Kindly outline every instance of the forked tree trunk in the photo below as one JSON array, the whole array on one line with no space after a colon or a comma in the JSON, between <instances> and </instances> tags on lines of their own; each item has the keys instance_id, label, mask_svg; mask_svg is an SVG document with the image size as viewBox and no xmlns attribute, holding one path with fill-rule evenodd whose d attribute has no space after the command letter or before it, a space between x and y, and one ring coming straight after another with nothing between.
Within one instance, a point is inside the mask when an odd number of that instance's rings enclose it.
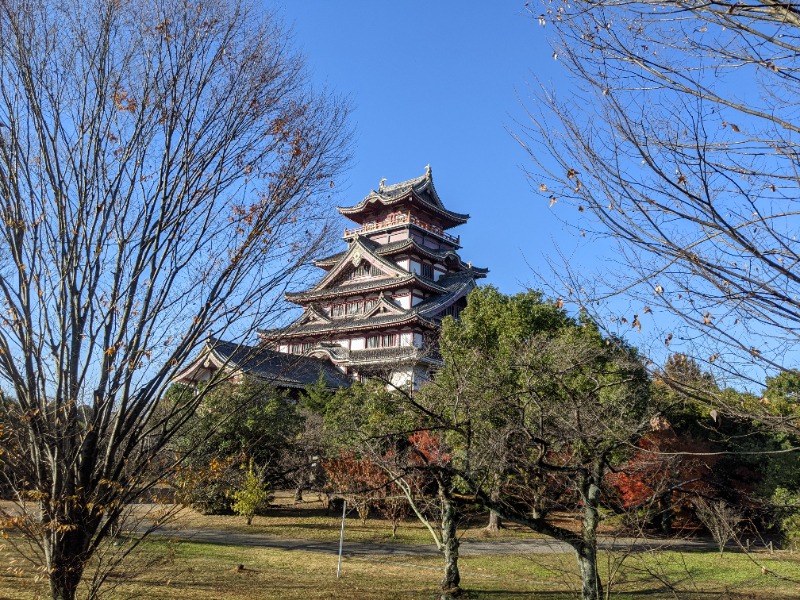
<instances>
[{"instance_id":1,"label":"forked tree trunk","mask_svg":"<svg viewBox=\"0 0 800 600\"><path fill-rule=\"evenodd\" d=\"M462 592L460 586L460 575L458 566L459 548L459 541L457 535L457 518L456 509L446 491L440 485L439 494L442 514L441 519L441 526L442 542L445 564L444 575L441 585L441 592L440 599L445 600L460 597Z\"/></svg>"},{"instance_id":2,"label":"forked tree trunk","mask_svg":"<svg viewBox=\"0 0 800 600\"><path fill-rule=\"evenodd\" d=\"M50 591L52 600L74 600L85 568L84 555L82 540L73 532L59 533L47 533L46 554Z\"/></svg>"}]
</instances>

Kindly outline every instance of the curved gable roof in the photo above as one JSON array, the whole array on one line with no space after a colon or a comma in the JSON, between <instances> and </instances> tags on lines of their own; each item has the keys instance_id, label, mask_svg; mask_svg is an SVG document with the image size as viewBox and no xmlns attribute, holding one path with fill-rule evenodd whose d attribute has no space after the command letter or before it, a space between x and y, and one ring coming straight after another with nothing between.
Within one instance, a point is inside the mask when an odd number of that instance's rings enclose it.
<instances>
[{"instance_id":1,"label":"curved gable roof","mask_svg":"<svg viewBox=\"0 0 800 600\"><path fill-rule=\"evenodd\" d=\"M389 206L409 198L417 201L440 217L449 222L446 226L451 227L466 223L469 218L469 214L456 213L445 208L434 186L430 165L427 165L425 174L419 177L398 183L386 186L382 180L377 191L374 190L359 203L351 207L338 207L337 209L341 214L350 218L356 217L365 210L376 203Z\"/></svg>"},{"instance_id":2,"label":"curved gable roof","mask_svg":"<svg viewBox=\"0 0 800 600\"><path fill-rule=\"evenodd\" d=\"M225 341L210 337L198 358L177 379L181 379L183 375L191 373L199 362L211 362L218 368L233 372L241 372L273 384L278 387L301 389L314 384L322 378L328 388L348 387L351 382L338 368L328 361L312 357L282 353L262 346L252 346Z\"/></svg>"}]
</instances>

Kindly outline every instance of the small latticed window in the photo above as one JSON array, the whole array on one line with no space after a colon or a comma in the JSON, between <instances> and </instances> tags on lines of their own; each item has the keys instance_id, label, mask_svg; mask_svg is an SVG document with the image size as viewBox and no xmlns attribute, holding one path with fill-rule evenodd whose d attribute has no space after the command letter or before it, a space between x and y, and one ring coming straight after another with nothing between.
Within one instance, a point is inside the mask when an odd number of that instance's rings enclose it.
<instances>
[{"instance_id":1,"label":"small latticed window","mask_svg":"<svg viewBox=\"0 0 800 600\"><path fill-rule=\"evenodd\" d=\"M399 345L399 334L383 334L381 335L375 335L367 338L367 348L379 348L394 347Z\"/></svg>"}]
</instances>

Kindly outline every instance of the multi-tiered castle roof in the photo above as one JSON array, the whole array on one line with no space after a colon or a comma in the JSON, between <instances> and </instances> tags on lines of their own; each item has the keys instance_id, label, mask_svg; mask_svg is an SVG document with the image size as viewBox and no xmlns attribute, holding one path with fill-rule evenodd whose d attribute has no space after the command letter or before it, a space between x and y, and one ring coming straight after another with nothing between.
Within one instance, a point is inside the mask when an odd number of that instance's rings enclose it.
<instances>
[{"instance_id":1,"label":"multi-tiered castle roof","mask_svg":"<svg viewBox=\"0 0 800 600\"><path fill-rule=\"evenodd\" d=\"M349 375L356 377L381 370L392 372L395 383L414 384L430 366L436 364L435 343L440 322L445 315L457 316L476 280L486 275L487 270L463 262L459 254L460 240L448 231L467 222L469 215L452 212L444 207L434 186L430 166L421 177L388 186L383 182L355 206L338 209L340 213L359 226L343 230L348 249L314 262L327 273L309 290L287 294L287 299L303 307L304 313L293 323L283 330L262 332L265 342L281 352L328 359Z\"/></svg>"}]
</instances>

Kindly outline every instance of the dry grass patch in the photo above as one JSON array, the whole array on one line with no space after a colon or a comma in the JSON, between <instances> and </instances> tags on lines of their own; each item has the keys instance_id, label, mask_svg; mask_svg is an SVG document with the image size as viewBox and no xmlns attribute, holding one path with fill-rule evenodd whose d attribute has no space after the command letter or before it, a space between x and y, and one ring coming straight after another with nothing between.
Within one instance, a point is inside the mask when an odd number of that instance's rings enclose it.
<instances>
[{"instance_id":1,"label":"dry grass patch","mask_svg":"<svg viewBox=\"0 0 800 600\"><path fill-rule=\"evenodd\" d=\"M440 557L390 557L370 556L344 559L342 579L336 580L336 555L235 546L152 540L142 545L142 553L110 578L106 596L110 600L133 598L196 600L204 599L241 600L256 598L294 600L347 598L355 600L382 599L431 599L436 593L442 565ZM781 574L786 580L762 574L760 567L741 554L728 553L721 560L715 552L680 553L665 552L645 552L627 557L613 592L616 598L685 598L695 600L711 598L769 598L779 600L799 597L800 585L786 579L800 580L800 561L789 554L759 555L769 569ZM574 558L570 553L534 556L481 556L461 558L462 582L474 599L538 599L574 598L579 585ZM44 582L35 580L36 572L20 564L14 573L8 570L0 574L0 598L26 599L43 598L47 592ZM7 564L11 556L6 549L0 551L0 564ZM145 564L151 565L145 570L136 568Z\"/></svg>"},{"instance_id":2,"label":"dry grass patch","mask_svg":"<svg viewBox=\"0 0 800 600\"><path fill-rule=\"evenodd\" d=\"M341 525L341 511L326 508L326 503L314 495L307 495L303 501L295 503L292 492L278 491L267 516L255 516L252 525L248 526L243 517L223 515L203 515L190 508L181 509L170 526L178 530L211 529L290 539L338 542ZM358 519L355 510L350 510L346 524L346 537L348 541L390 543L410 545L431 545L433 541L427 529L415 518L404 520L398 529L396 537L392 537L392 526L389 520L371 516L364 524ZM484 529L489 517L483 515L473 515L466 519L460 532L462 539L535 539L543 537L523 527L511 524L497 532L489 532ZM146 511L146 504L140 509Z\"/></svg>"}]
</instances>

